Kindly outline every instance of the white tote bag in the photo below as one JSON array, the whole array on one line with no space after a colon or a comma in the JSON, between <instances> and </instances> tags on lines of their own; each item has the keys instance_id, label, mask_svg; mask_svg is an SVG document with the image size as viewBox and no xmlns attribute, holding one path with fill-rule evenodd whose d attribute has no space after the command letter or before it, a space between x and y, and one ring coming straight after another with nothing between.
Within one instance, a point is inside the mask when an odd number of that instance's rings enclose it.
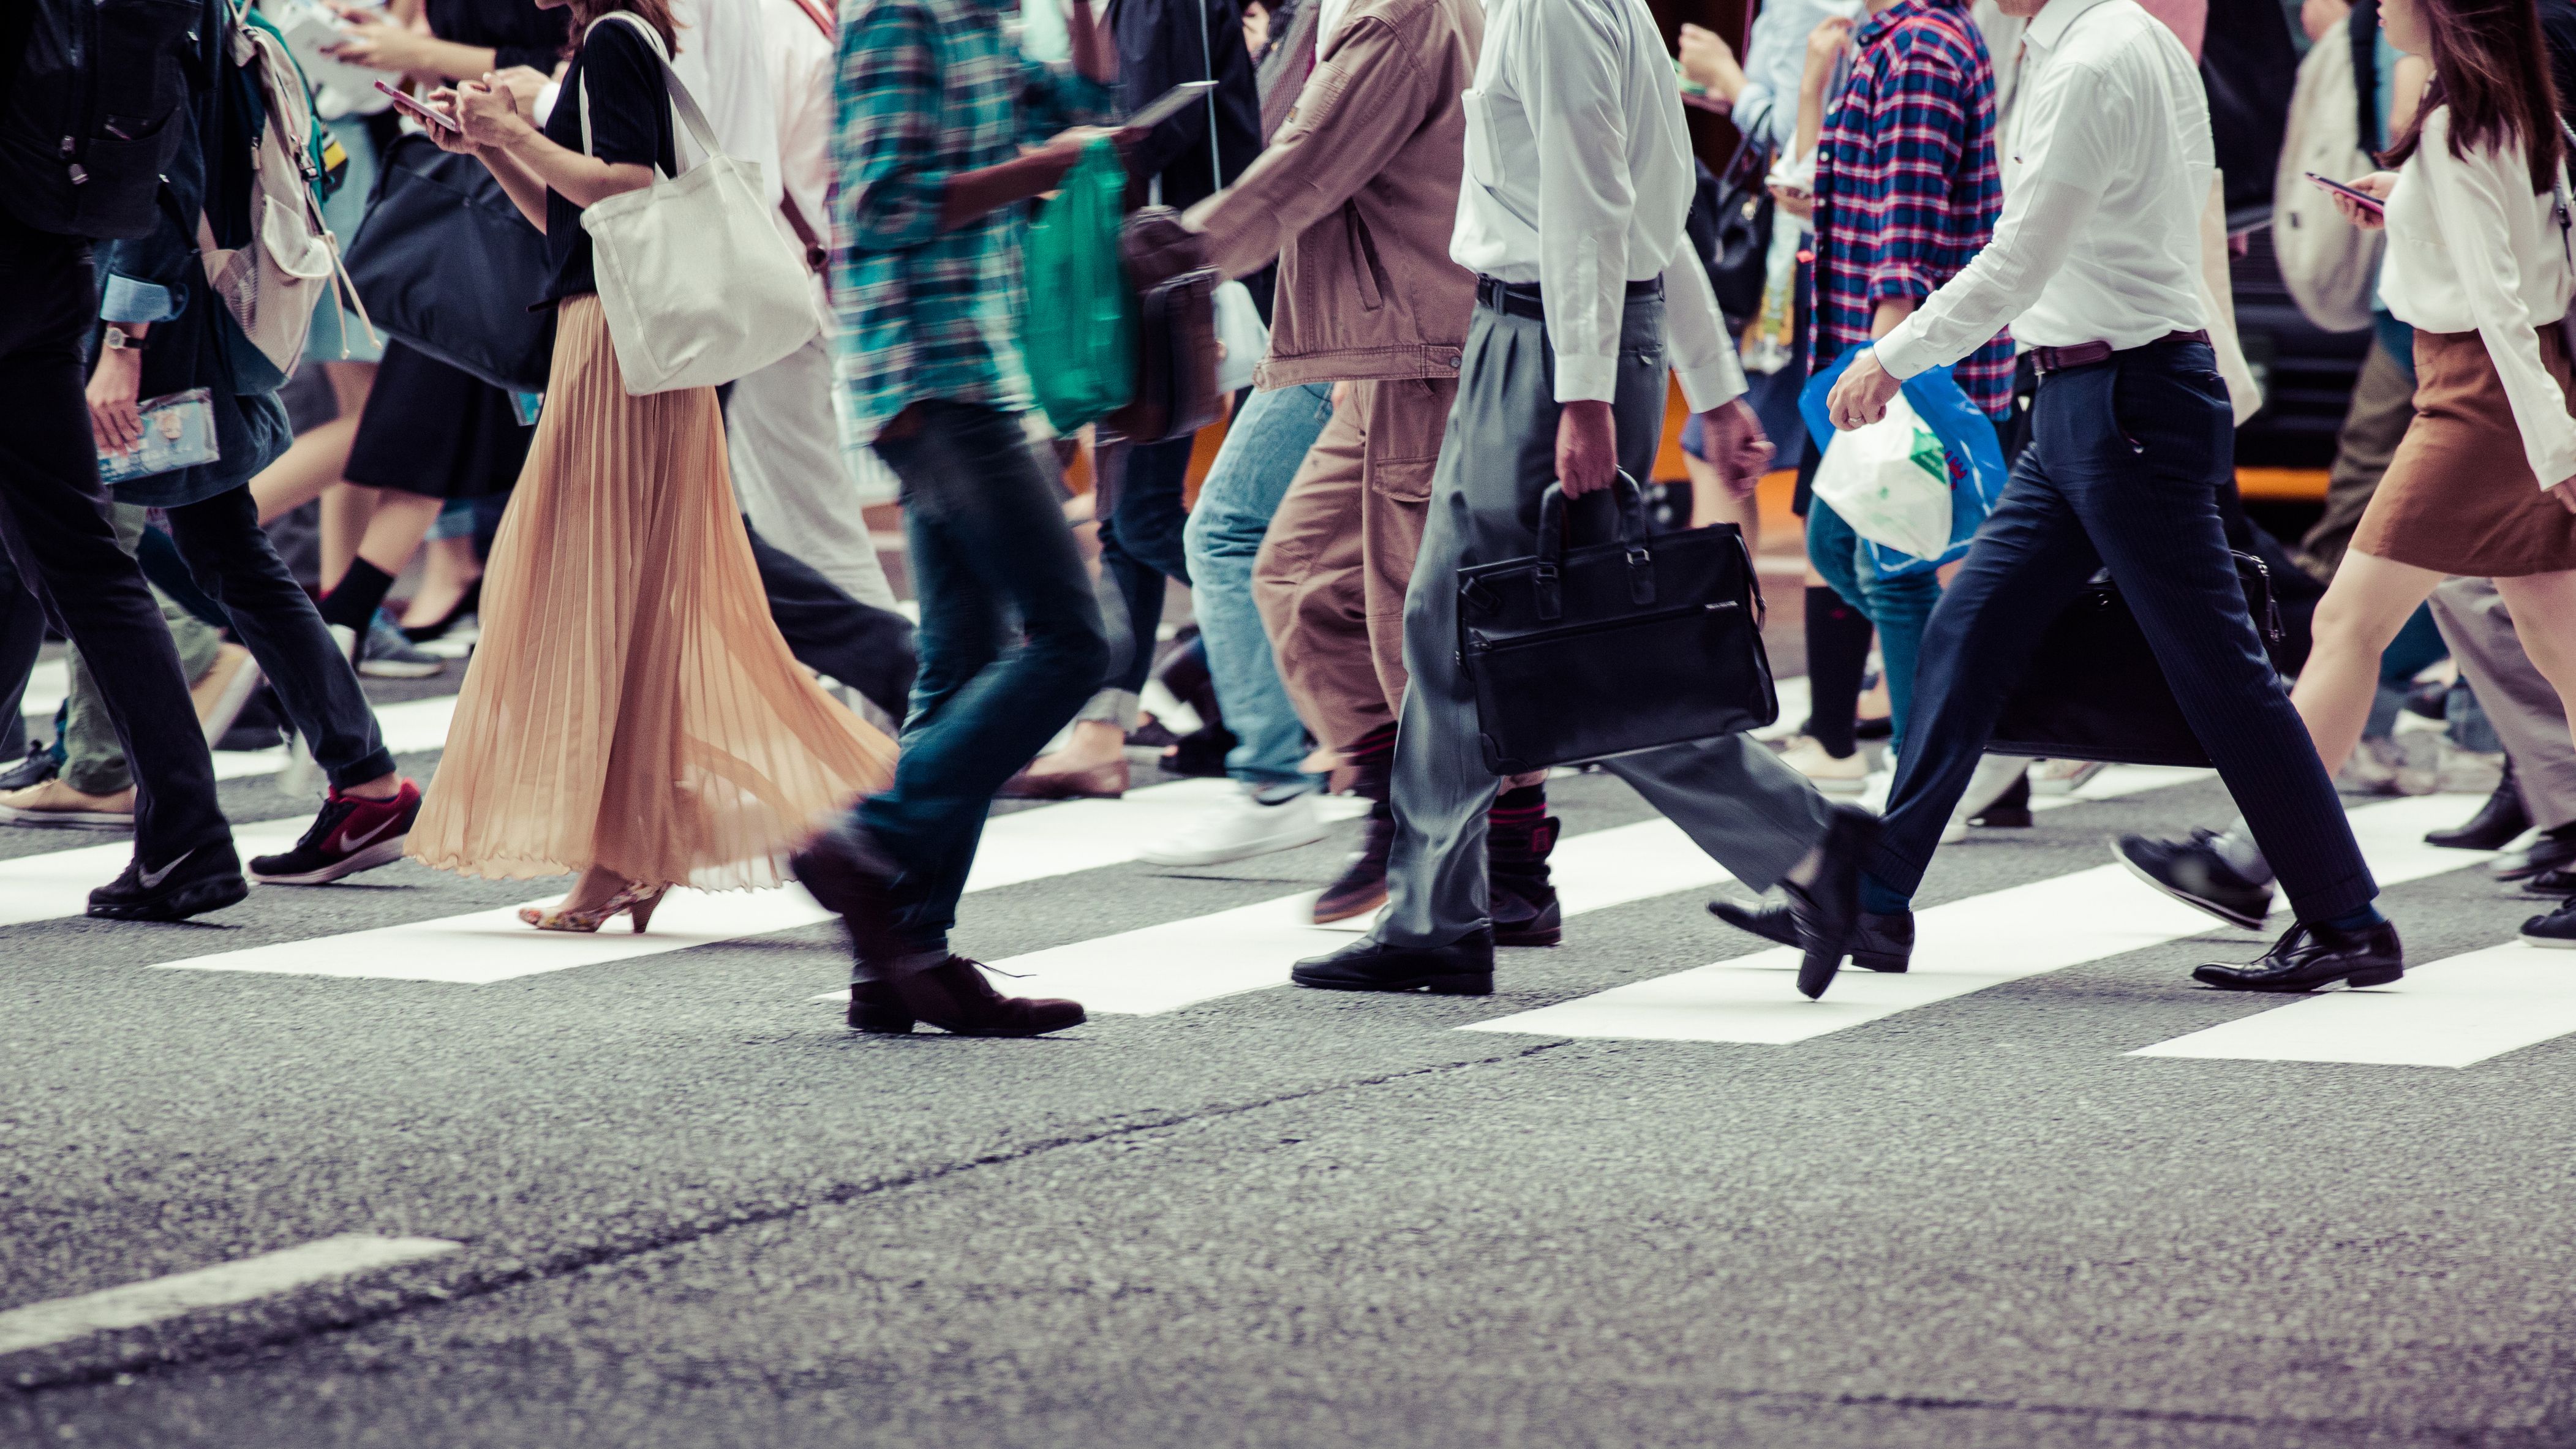
<instances>
[{"instance_id":1,"label":"white tote bag","mask_svg":"<svg viewBox=\"0 0 2576 1449\"><path fill-rule=\"evenodd\" d=\"M592 240L597 288L626 393L632 396L731 382L790 355L821 331L810 275L799 252L774 223L759 168L721 154L709 123L672 67L658 32L641 18L622 10L600 18L592 27L623 20L644 37L660 60L672 107L707 159L675 176L593 203L582 212L582 225ZM583 150L589 151L591 133L586 85L580 98Z\"/></svg>"},{"instance_id":2,"label":"white tote bag","mask_svg":"<svg viewBox=\"0 0 2576 1449\"><path fill-rule=\"evenodd\" d=\"M1953 502L1944 448L1900 394L1892 400L1882 421L1837 434L1824 452L1813 483L1815 497L1827 503L1861 538L1919 558L1935 558L1946 550L1951 539Z\"/></svg>"}]
</instances>

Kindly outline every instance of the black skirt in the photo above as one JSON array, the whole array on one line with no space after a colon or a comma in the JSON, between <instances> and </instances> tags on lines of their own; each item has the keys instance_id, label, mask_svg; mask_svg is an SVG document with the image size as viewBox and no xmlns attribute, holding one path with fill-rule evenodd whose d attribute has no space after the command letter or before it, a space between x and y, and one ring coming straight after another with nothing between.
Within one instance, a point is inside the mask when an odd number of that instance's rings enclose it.
<instances>
[{"instance_id":1,"label":"black skirt","mask_svg":"<svg viewBox=\"0 0 2576 1449\"><path fill-rule=\"evenodd\" d=\"M534 429L520 424L510 394L395 341L388 344L356 433L344 476L350 483L445 499L468 499L504 494L518 481Z\"/></svg>"}]
</instances>

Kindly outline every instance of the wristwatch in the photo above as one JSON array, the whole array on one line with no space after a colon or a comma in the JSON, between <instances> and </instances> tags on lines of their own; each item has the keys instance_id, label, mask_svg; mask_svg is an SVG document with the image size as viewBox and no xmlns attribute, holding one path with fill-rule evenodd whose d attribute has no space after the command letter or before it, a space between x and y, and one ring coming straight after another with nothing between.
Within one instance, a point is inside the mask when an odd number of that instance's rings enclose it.
<instances>
[{"instance_id":1,"label":"wristwatch","mask_svg":"<svg viewBox=\"0 0 2576 1449\"><path fill-rule=\"evenodd\" d=\"M144 344L144 340L126 332L120 325L108 324L104 330L102 345L105 350L119 350L140 349Z\"/></svg>"}]
</instances>

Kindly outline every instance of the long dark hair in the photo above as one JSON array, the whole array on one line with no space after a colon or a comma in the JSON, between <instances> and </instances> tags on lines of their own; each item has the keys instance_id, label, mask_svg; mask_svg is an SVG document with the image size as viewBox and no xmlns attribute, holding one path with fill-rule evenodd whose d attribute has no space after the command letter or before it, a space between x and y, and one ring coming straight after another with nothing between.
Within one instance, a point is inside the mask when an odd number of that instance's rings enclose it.
<instances>
[{"instance_id":1,"label":"long dark hair","mask_svg":"<svg viewBox=\"0 0 2576 1449\"><path fill-rule=\"evenodd\" d=\"M2461 159L2473 146L2505 147L2518 140L2526 147L2534 192L2551 191L2562 155L2557 96L2548 65L2548 53L2534 0L2413 0L2425 10L2434 79L2407 128L2383 158L2391 166L2401 164L2418 150L2424 118L2438 106L2449 106L2449 147Z\"/></svg>"},{"instance_id":2,"label":"long dark hair","mask_svg":"<svg viewBox=\"0 0 2576 1449\"><path fill-rule=\"evenodd\" d=\"M660 35L669 54L675 56L681 51L676 35L677 25L667 0L569 0L571 24L565 52L568 57L577 49L591 25L603 16L620 11L633 13L651 25Z\"/></svg>"}]
</instances>

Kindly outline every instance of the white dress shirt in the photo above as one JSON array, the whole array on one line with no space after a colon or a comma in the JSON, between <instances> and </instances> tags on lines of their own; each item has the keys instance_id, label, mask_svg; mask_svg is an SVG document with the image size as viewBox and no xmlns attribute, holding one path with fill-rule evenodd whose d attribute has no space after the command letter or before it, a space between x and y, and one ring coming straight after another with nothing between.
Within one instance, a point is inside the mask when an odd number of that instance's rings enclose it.
<instances>
[{"instance_id":1,"label":"white dress shirt","mask_svg":"<svg viewBox=\"0 0 2576 1449\"><path fill-rule=\"evenodd\" d=\"M678 28L679 48L671 63L707 118L719 146L733 159L758 165L773 209L782 196L777 115L770 89L769 68L759 0L672 0L671 11ZM703 158L685 128L679 128L675 139L684 169Z\"/></svg>"},{"instance_id":2,"label":"white dress shirt","mask_svg":"<svg viewBox=\"0 0 2576 1449\"><path fill-rule=\"evenodd\" d=\"M1747 82L1731 107L1731 117L1742 132L1763 132L1774 149L1784 150L1791 144L1798 120L1808 41L1815 28L1830 17L1858 21L1863 11L1863 0L1769 0L1755 19L1741 64Z\"/></svg>"},{"instance_id":3,"label":"white dress shirt","mask_svg":"<svg viewBox=\"0 0 2576 1449\"><path fill-rule=\"evenodd\" d=\"M1684 219L1695 190L1695 174L1677 85L1653 15L1642 0L1492 0L1474 85L1462 98L1467 117L1466 168L1452 244L1452 259L1480 275L1542 287L1558 402L1614 400L1627 282L1661 277L1665 283L1667 352L1693 411L1706 411L1743 392L1745 384L1704 270L1685 240Z\"/></svg>"},{"instance_id":4,"label":"white dress shirt","mask_svg":"<svg viewBox=\"0 0 2576 1449\"><path fill-rule=\"evenodd\" d=\"M2503 385L2532 471L2544 490L2576 475L2576 426L2562 390L2543 364L2536 329L2555 325L2568 309L2572 282L2566 240L2555 214L2553 192L2533 193L2525 148L2474 147L2465 161L2451 154L2448 105L2425 116L2417 149L2404 164L2386 206L2387 248L2381 274L2381 296L2397 319L2430 333L2477 332Z\"/></svg>"},{"instance_id":5,"label":"white dress shirt","mask_svg":"<svg viewBox=\"0 0 2576 1449\"><path fill-rule=\"evenodd\" d=\"M2029 24L2016 113L2003 146L2004 207L1991 243L1874 349L1881 366L1898 379L1962 358L2008 324L2019 343L2062 347L2101 340L2123 350L2209 324L2202 295L2199 220L2215 167L2204 84L2172 31L2131 0L2051 0Z\"/></svg>"},{"instance_id":6,"label":"white dress shirt","mask_svg":"<svg viewBox=\"0 0 2576 1449\"><path fill-rule=\"evenodd\" d=\"M826 34L802 0L757 0L777 127L778 172L774 180L817 236L828 240L830 225L828 198L831 177L828 147L834 116L835 38ZM833 8L825 3L822 13L829 17Z\"/></svg>"}]
</instances>

